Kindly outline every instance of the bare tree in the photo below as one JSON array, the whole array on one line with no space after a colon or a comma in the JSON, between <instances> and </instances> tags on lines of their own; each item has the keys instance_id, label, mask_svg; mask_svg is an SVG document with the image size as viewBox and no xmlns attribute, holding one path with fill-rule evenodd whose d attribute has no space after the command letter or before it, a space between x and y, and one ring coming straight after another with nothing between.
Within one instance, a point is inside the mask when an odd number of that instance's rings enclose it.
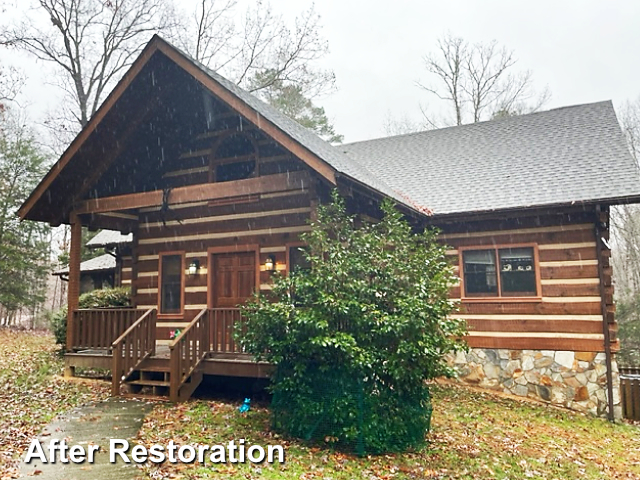
<instances>
[{"instance_id":1,"label":"bare tree","mask_svg":"<svg viewBox=\"0 0 640 480\"><path fill-rule=\"evenodd\" d=\"M238 3L234 0L198 0L197 4L192 13L186 16L185 20L176 25L176 31L172 32L172 39L185 51L199 62L211 68L218 70L234 59L237 53L232 51L236 29L234 21L234 15Z\"/></svg>"},{"instance_id":2,"label":"bare tree","mask_svg":"<svg viewBox=\"0 0 640 480\"><path fill-rule=\"evenodd\" d=\"M388 110L383 120L383 131L388 136L402 135L422 131L426 128L422 123L417 122L405 114L398 117L395 116Z\"/></svg>"},{"instance_id":3,"label":"bare tree","mask_svg":"<svg viewBox=\"0 0 640 480\"><path fill-rule=\"evenodd\" d=\"M612 260L616 284L616 296L621 299L629 299L640 293L640 205L621 205L614 208L612 215L612 231L615 247L612 251ZM631 153L638 163L640 156L640 97L636 101L632 102L627 101L619 110L621 124Z\"/></svg>"},{"instance_id":4,"label":"bare tree","mask_svg":"<svg viewBox=\"0 0 640 480\"><path fill-rule=\"evenodd\" d=\"M53 63L62 74L59 84L70 98L72 107L67 110L79 126L83 127L95 112L106 94L133 61L152 33L167 28L172 21L171 8L167 0L35 0L36 8L26 16L19 25L4 25L0 27L0 42L28 52L40 60ZM46 15L49 21L44 23L34 12Z\"/></svg>"},{"instance_id":5,"label":"bare tree","mask_svg":"<svg viewBox=\"0 0 640 480\"><path fill-rule=\"evenodd\" d=\"M611 256L615 286L616 308L616 315L619 325L620 351L617 356L619 364L638 365L640 361L640 205L635 204L612 206L611 218L613 246ZM640 160L640 98L632 102L628 101L618 109L620 121L631 153L637 162Z\"/></svg>"},{"instance_id":6,"label":"bare tree","mask_svg":"<svg viewBox=\"0 0 640 480\"><path fill-rule=\"evenodd\" d=\"M17 96L18 95L25 80L24 75L14 67L10 66L4 66L0 64L0 114L5 111L9 104L15 101Z\"/></svg>"},{"instance_id":7,"label":"bare tree","mask_svg":"<svg viewBox=\"0 0 640 480\"><path fill-rule=\"evenodd\" d=\"M537 110L547 102L550 96L547 88L540 93L536 93L533 88L531 71L513 72L517 61L513 52L505 47L500 47L497 42L470 44L464 39L447 34L438 40L437 51L424 57L425 66L433 81L429 83L417 83L420 87L445 104L447 109L453 113L453 121L444 121L444 125L449 124L460 125L469 121L476 122L491 118L524 113ZM424 107L423 114L429 126L434 127L443 126L441 120L437 118Z\"/></svg>"},{"instance_id":8,"label":"bare tree","mask_svg":"<svg viewBox=\"0 0 640 480\"><path fill-rule=\"evenodd\" d=\"M428 72L435 76L438 80L439 85L423 84L417 84L423 89L448 103L454 111L456 125L461 125L463 121L463 109L466 102L463 85L466 80L464 70L466 64L470 56L468 43L461 38L447 35L438 40L438 54L430 54L424 57L425 66ZM428 123L435 127L436 125L425 115Z\"/></svg>"},{"instance_id":9,"label":"bare tree","mask_svg":"<svg viewBox=\"0 0 640 480\"><path fill-rule=\"evenodd\" d=\"M259 0L238 17L236 0L199 0L196 10L187 24L180 27L175 41L197 60L220 73L252 93L257 93L272 88L279 88L283 85L296 85L306 98L313 98L334 89L335 79L333 72L313 67L317 62L328 53L328 44L320 35L320 18L312 7L298 16L292 30L287 25L282 17L274 11L270 4Z\"/></svg>"}]
</instances>

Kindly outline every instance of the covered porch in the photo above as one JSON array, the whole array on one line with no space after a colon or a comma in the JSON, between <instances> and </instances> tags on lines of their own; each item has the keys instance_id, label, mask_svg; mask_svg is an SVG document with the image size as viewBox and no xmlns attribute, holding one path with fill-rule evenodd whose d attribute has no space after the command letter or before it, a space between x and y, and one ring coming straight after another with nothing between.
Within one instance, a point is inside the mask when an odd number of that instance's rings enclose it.
<instances>
[{"instance_id":1,"label":"covered porch","mask_svg":"<svg viewBox=\"0 0 640 480\"><path fill-rule=\"evenodd\" d=\"M140 394L143 387L148 387L154 396L167 396L172 402L188 399L200 383L203 375L213 375L258 378L267 378L273 367L265 362L256 362L251 355L245 353L235 338L235 332L242 330L244 321L239 308L204 308L173 341L157 340L157 309L109 308L105 309L75 309L72 314L73 320L69 325L71 339L65 359L66 374L73 375L76 368L96 368L111 370L113 395ZM125 385L128 391L122 392Z\"/></svg>"}]
</instances>

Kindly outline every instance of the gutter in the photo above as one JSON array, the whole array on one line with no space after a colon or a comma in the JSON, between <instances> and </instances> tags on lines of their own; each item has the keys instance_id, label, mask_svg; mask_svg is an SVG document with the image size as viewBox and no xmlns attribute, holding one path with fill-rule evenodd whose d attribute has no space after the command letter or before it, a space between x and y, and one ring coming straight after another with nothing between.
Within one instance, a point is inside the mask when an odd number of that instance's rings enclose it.
<instances>
[{"instance_id":1,"label":"gutter","mask_svg":"<svg viewBox=\"0 0 640 480\"><path fill-rule=\"evenodd\" d=\"M525 212L527 211L552 209L572 207L582 207L597 206L602 204L609 205L640 204L640 194L634 195L585 200L577 200L570 202L565 202L542 204L535 204L512 207L481 210L476 210L445 213L444 214L434 211L431 218L437 221L451 221L456 222L458 217L483 217L481 216L491 217L498 215Z\"/></svg>"}]
</instances>

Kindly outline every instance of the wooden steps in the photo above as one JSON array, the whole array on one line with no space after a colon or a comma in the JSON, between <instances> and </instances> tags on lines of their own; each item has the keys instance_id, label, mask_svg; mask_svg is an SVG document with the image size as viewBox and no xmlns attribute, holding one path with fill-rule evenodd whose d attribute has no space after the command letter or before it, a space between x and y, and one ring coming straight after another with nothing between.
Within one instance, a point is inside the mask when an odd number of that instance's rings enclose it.
<instances>
[{"instance_id":1,"label":"wooden steps","mask_svg":"<svg viewBox=\"0 0 640 480\"><path fill-rule=\"evenodd\" d=\"M123 383L127 388L128 393L123 394L126 396L154 400L160 399L169 400L170 395L172 371L169 358L163 357L149 357L142 361L138 367L131 373ZM202 381L203 377L202 368L197 368L189 377L189 378L180 385L176 401L184 401L190 398L193 393Z\"/></svg>"},{"instance_id":2,"label":"wooden steps","mask_svg":"<svg viewBox=\"0 0 640 480\"><path fill-rule=\"evenodd\" d=\"M146 386L155 387L164 387L168 388L170 385L169 381L154 380L146 379L141 379L137 380L133 380L125 382L128 385Z\"/></svg>"},{"instance_id":3,"label":"wooden steps","mask_svg":"<svg viewBox=\"0 0 640 480\"><path fill-rule=\"evenodd\" d=\"M142 361L138 367L132 372L124 382L127 387L129 394L140 398L151 399L163 398L168 400L171 381L170 362L165 358L149 357Z\"/></svg>"}]
</instances>

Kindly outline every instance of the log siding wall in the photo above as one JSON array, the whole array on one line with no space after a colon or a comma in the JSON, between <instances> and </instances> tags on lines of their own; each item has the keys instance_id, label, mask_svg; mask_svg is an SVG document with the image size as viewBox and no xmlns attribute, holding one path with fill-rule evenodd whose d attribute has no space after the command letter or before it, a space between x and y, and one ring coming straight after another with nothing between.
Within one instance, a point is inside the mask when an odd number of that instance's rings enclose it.
<instances>
[{"instance_id":1,"label":"log siding wall","mask_svg":"<svg viewBox=\"0 0 640 480\"><path fill-rule=\"evenodd\" d=\"M165 252L180 250L185 252L185 270L193 259L198 259L200 267L197 275L185 275L184 294L184 314L178 318L158 319L158 340L168 340L170 330L186 326L202 308L209 306L209 250L226 250L231 252L246 245L258 245L259 270L258 283L261 292L270 290L270 272L264 271L264 263L269 255L275 256L277 271L286 271L286 245L299 240L299 234L309 230L309 221L311 213L311 201L309 190L292 190L275 195L266 194L245 203L219 205L202 202L180 205L167 211L151 208L140 213L140 221L136 237L137 243L137 257L130 271L135 305L141 308L157 307L159 274L159 257Z\"/></svg>"},{"instance_id":2,"label":"log siding wall","mask_svg":"<svg viewBox=\"0 0 640 480\"><path fill-rule=\"evenodd\" d=\"M528 216L485 220L461 220L437 225L442 231L441 238L449 247L447 254L459 274L461 252L466 248L499 247L535 245L538 296L534 298L462 298L461 283L451 288L451 299L461 301L459 316L469 324L468 344L474 348L589 351L599 352L604 350L603 322L595 231L595 212L574 210L563 214L553 211ZM279 271L287 272L287 246L299 242L299 235L308 230L315 200L313 186L305 182L304 189L258 193L244 190L241 197L182 203L166 207L140 207L132 261L123 262L122 285L131 284L135 306L142 308L157 307L159 259L162 252L185 251L185 268L194 258L199 261L200 268L197 276L185 275L184 294L184 313L178 318L159 319L159 338L168 338L168 330L184 326L203 308L209 306L209 249L227 248L232 251L239 246L257 245L259 264L258 288L265 292L270 289L269 272L263 271L266 257L273 254ZM608 319L612 338L616 338L616 326L613 319L613 288L611 284L611 268L605 251L605 287ZM171 177L175 185L194 184L194 172L174 172Z\"/></svg>"},{"instance_id":3,"label":"log siding wall","mask_svg":"<svg viewBox=\"0 0 640 480\"><path fill-rule=\"evenodd\" d=\"M539 260L536 273L539 283L540 297L515 299L503 297L462 299L462 282L450 289L451 299L460 302L460 317L467 321L469 328L468 344L473 348L528 350L563 350L597 352L604 351L603 322L595 231L595 215L589 211L564 215L552 214L508 220L481 222L465 222L440 226L443 232L441 238L449 247L446 254L460 276L461 251L468 247L489 248L523 244L536 244ZM618 347L616 336L617 327L614 321L613 292L608 251L604 258L606 302L613 349Z\"/></svg>"}]
</instances>

